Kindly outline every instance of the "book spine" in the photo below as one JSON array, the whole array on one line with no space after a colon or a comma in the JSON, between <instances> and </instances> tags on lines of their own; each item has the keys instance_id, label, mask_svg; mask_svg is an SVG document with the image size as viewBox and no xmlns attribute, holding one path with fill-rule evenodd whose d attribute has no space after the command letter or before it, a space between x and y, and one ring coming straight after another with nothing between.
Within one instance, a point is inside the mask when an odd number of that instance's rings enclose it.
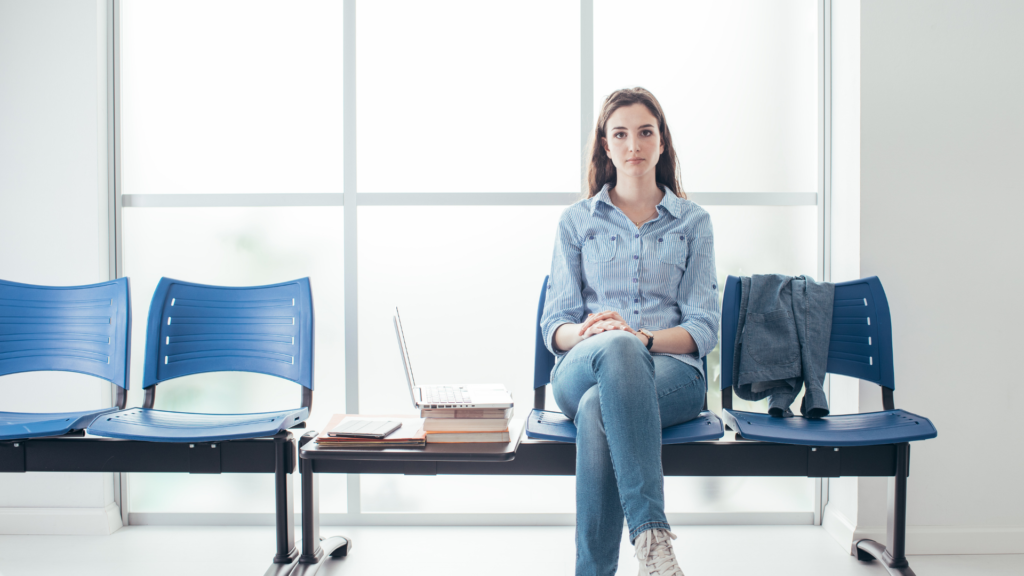
<instances>
[{"instance_id":1,"label":"book spine","mask_svg":"<svg viewBox=\"0 0 1024 576\"><path fill-rule=\"evenodd\" d=\"M429 432L500 432L508 429L509 421L504 419L456 419L434 418L426 418L424 421L424 431Z\"/></svg>"},{"instance_id":2,"label":"book spine","mask_svg":"<svg viewBox=\"0 0 1024 576\"><path fill-rule=\"evenodd\" d=\"M427 433L426 443L478 443L501 442L510 442L510 434L506 431L499 433Z\"/></svg>"}]
</instances>

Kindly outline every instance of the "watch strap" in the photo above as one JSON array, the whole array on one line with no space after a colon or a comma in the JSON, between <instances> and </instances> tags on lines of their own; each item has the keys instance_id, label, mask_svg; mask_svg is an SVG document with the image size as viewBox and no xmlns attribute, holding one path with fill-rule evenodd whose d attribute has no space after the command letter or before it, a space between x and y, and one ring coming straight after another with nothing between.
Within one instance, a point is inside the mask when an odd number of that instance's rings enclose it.
<instances>
[{"instance_id":1,"label":"watch strap","mask_svg":"<svg viewBox=\"0 0 1024 576\"><path fill-rule=\"evenodd\" d=\"M653 334L649 331L645 329L641 329L641 333L645 335L648 339L646 346L646 348L649 352L652 349L654 338Z\"/></svg>"}]
</instances>

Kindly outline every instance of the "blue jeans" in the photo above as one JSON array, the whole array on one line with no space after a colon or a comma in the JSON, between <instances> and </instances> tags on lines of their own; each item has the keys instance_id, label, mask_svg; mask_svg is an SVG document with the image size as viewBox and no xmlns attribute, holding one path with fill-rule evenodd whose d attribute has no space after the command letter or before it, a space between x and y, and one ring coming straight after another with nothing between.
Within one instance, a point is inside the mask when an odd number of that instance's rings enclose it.
<instances>
[{"instance_id":1,"label":"blue jeans","mask_svg":"<svg viewBox=\"0 0 1024 576\"><path fill-rule=\"evenodd\" d=\"M553 396L561 411L574 420L577 430L576 491L576 574L590 576L616 573L623 519L627 521L631 543L642 532L655 528L670 529L664 510L664 483L661 459L661 429L693 419L701 412L706 388L705 382L697 369L669 356L652 356L637 337L623 331L608 331L591 337L574 346L557 365L552 375Z\"/></svg>"}]
</instances>

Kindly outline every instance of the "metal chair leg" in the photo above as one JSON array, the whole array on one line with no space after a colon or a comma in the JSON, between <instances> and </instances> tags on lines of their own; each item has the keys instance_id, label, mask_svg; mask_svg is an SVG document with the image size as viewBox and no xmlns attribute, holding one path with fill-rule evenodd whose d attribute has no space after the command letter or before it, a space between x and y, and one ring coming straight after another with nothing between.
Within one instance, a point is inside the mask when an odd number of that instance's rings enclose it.
<instances>
[{"instance_id":1,"label":"metal chair leg","mask_svg":"<svg viewBox=\"0 0 1024 576\"><path fill-rule=\"evenodd\" d=\"M277 551L273 561L277 564L289 564L298 557L298 551L295 545L292 480L296 455L294 439L290 433L285 432L274 437L276 466L275 471L275 511L276 545Z\"/></svg>"},{"instance_id":2,"label":"metal chair leg","mask_svg":"<svg viewBox=\"0 0 1024 576\"><path fill-rule=\"evenodd\" d=\"M909 473L909 443L897 444L897 458L896 473L888 500L887 547L868 539L855 542L853 551L860 560L869 561L873 559L879 560L890 574L901 576L916 576L910 567L905 555L906 523L906 502L907 480Z\"/></svg>"},{"instance_id":3,"label":"metal chair leg","mask_svg":"<svg viewBox=\"0 0 1024 576\"><path fill-rule=\"evenodd\" d=\"M302 553L298 562L304 564L316 564L323 556L319 537L320 529L319 524L318 479L313 472L311 460L301 460L302 506Z\"/></svg>"},{"instance_id":4,"label":"metal chair leg","mask_svg":"<svg viewBox=\"0 0 1024 576\"><path fill-rule=\"evenodd\" d=\"M275 529L276 551L273 562L263 576L288 576L293 570L299 555L295 542L292 480L297 456L294 439L290 432L285 431L274 436L275 454Z\"/></svg>"},{"instance_id":5,"label":"metal chair leg","mask_svg":"<svg viewBox=\"0 0 1024 576\"><path fill-rule=\"evenodd\" d=\"M321 540L320 536L318 496L318 479L314 473L312 460L300 460L302 517L302 551L289 576L313 576L328 558L340 558L346 556L352 547L349 539L339 536Z\"/></svg>"}]
</instances>

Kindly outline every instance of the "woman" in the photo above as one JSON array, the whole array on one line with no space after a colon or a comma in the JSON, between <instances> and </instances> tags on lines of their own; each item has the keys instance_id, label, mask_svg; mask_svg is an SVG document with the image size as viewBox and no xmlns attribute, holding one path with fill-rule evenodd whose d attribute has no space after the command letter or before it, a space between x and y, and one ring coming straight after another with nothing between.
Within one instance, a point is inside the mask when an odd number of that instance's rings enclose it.
<instances>
[{"instance_id":1,"label":"woman","mask_svg":"<svg viewBox=\"0 0 1024 576\"><path fill-rule=\"evenodd\" d=\"M640 562L640 575L683 576L672 551L670 527L665 517L661 457L661 429L695 418L701 410L707 386L700 359L716 346L719 314L711 222L707 213L687 199L679 184L676 155L661 106L648 90L637 88L616 91L606 99L591 139L587 185L588 197L567 208L560 219L545 307L541 323L545 343L558 360L552 372L553 395L560 409L575 422L578 430L576 479L577 517L576 575L615 574L624 516Z\"/></svg>"}]
</instances>

